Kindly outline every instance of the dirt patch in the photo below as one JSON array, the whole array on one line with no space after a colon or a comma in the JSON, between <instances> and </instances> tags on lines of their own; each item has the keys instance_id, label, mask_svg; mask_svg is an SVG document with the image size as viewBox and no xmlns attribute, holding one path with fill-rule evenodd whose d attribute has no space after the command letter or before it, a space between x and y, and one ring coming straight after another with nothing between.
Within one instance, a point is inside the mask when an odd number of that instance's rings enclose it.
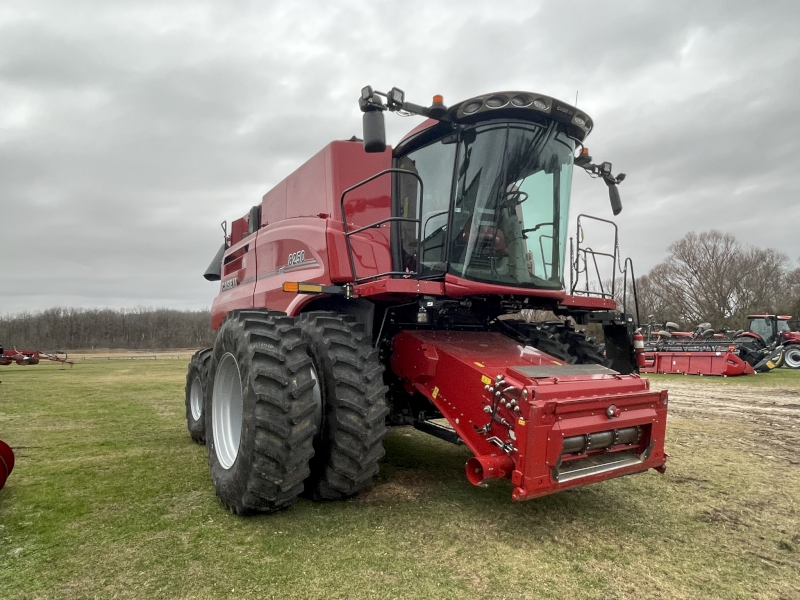
<instances>
[{"instance_id":1,"label":"dirt patch","mask_svg":"<svg viewBox=\"0 0 800 600\"><path fill-rule=\"evenodd\" d=\"M670 413L692 419L724 419L738 422L752 430L752 434L736 440L740 445L751 446L751 452L768 460L783 458L792 464L800 464L796 449L800 444L800 406L797 402L798 391L793 389L769 388L726 385L728 380L721 379L719 383L704 382L700 386L688 376L686 381L674 381L664 382L664 386L669 390Z\"/></svg>"},{"instance_id":2,"label":"dirt patch","mask_svg":"<svg viewBox=\"0 0 800 600\"><path fill-rule=\"evenodd\" d=\"M379 504L414 501L426 496L432 491L430 479L422 472L410 470L396 472L391 475L391 479L384 481L379 481L371 488L361 493L356 497L359 502L370 504Z\"/></svg>"}]
</instances>

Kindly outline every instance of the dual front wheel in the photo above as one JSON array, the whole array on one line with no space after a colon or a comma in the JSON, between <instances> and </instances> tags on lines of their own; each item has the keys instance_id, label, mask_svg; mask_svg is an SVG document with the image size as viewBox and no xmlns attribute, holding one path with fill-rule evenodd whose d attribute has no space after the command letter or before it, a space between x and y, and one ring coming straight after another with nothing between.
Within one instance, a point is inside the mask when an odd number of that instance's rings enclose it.
<instances>
[{"instance_id":1,"label":"dual front wheel","mask_svg":"<svg viewBox=\"0 0 800 600\"><path fill-rule=\"evenodd\" d=\"M203 401L199 420L203 420L211 474L218 497L234 514L280 510L291 505L304 492L315 499L336 499L349 497L367 486L378 471L378 460L382 457L387 409L384 398L383 369L361 326L348 317L322 312L308 313L296 319L272 311L246 310L231 312L219 330L214 348L210 351L206 386L199 385ZM187 376L187 423L192 415L192 389Z\"/></svg>"}]
</instances>

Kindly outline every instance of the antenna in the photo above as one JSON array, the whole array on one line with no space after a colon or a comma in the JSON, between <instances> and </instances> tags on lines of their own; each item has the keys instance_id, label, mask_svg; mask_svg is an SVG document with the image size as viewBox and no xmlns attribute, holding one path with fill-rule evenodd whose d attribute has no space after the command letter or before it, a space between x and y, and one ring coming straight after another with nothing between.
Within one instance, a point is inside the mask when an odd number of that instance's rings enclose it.
<instances>
[{"instance_id":1,"label":"antenna","mask_svg":"<svg viewBox=\"0 0 800 600\"><path fill-rule=\"evenodd\" d=\"M576 90L576 96L575 103L575 107L577 107L578 103L578 90Z\"/></svg>"}]
</instances>

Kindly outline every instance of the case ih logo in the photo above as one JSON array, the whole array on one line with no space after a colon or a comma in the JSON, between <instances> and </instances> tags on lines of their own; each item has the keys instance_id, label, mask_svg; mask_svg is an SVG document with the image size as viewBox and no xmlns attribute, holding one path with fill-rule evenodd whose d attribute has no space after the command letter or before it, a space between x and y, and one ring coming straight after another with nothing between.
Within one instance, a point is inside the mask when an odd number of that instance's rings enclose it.
<instances>
[{"instance_id":1,"label":"case ih logo","mask_svg":"<svg viewBox=\"0 0 800 600\"><path fill-rule=\"evenodd\" d=\"M556 110L564 113L570 116L572 116L573 112L568 109L564 107L560 106L558 106L557 105Z\"/></svg>"},{"instance_id":2,"label":"case ih logo","mask_svg":"<svg viewBox=\"0 0 800 600\"><path fill-rule=\"evenodd\" d=\"M233 278L227 280L223 282L221 287L222 291L226 291L232 289L238 285L237 277L233 277Z\"/></svg>"}]
</instances>

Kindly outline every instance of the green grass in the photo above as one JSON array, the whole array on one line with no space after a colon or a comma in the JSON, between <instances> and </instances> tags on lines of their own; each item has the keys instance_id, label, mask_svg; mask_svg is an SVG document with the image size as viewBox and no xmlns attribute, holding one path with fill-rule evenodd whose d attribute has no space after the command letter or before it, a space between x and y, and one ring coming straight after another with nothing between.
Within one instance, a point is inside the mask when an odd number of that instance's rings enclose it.
<instances>
[{"instance_id":1,"label":"green grass","mask_svg":"<svg viewBox=\"0 0 800 600\"><path fill-rule=\"evenodd\" d=\"M463 475L468 452L407 428L390 430L380 478L372 489L347 502L315 503L304 500L281 513L241 519L228 513L216 500L207 470L205 448L192 443L184 425L183 381L187 360L89 362L64 371L51 364L0 368L0 437L16 448L17 465L0 495L0 599L57 598L493 598L800 598L800 462L754 460L741 442L760 434L744 420L670 418L667 449L672 455L666 475L650 473L602 483L523 503L510 501L511 486L502 481L481 489L470 486ZM800 391L800 374L783 371L757 377L787 388ZM738 380L713 378L735 392ZM653 386L669 385L670 377L658 376Z\"/></svg>"},{"instance_id":2,"label":"green grass","mask_svg":"<svg viewBox=\"0 0 800 600\"><path fill-rule=\"evenodd\" d=\"M722 383L728 386L755 387L793 389L800 389L800 370L795 370L784 368L779 368L765 373L757 373L753 375L729 377L712 376L647 374L644 375L653 382L668 388L671 381L677 381L683 383L688 382L699 385L718 385Z\"/></svg>"}]
</instances>

